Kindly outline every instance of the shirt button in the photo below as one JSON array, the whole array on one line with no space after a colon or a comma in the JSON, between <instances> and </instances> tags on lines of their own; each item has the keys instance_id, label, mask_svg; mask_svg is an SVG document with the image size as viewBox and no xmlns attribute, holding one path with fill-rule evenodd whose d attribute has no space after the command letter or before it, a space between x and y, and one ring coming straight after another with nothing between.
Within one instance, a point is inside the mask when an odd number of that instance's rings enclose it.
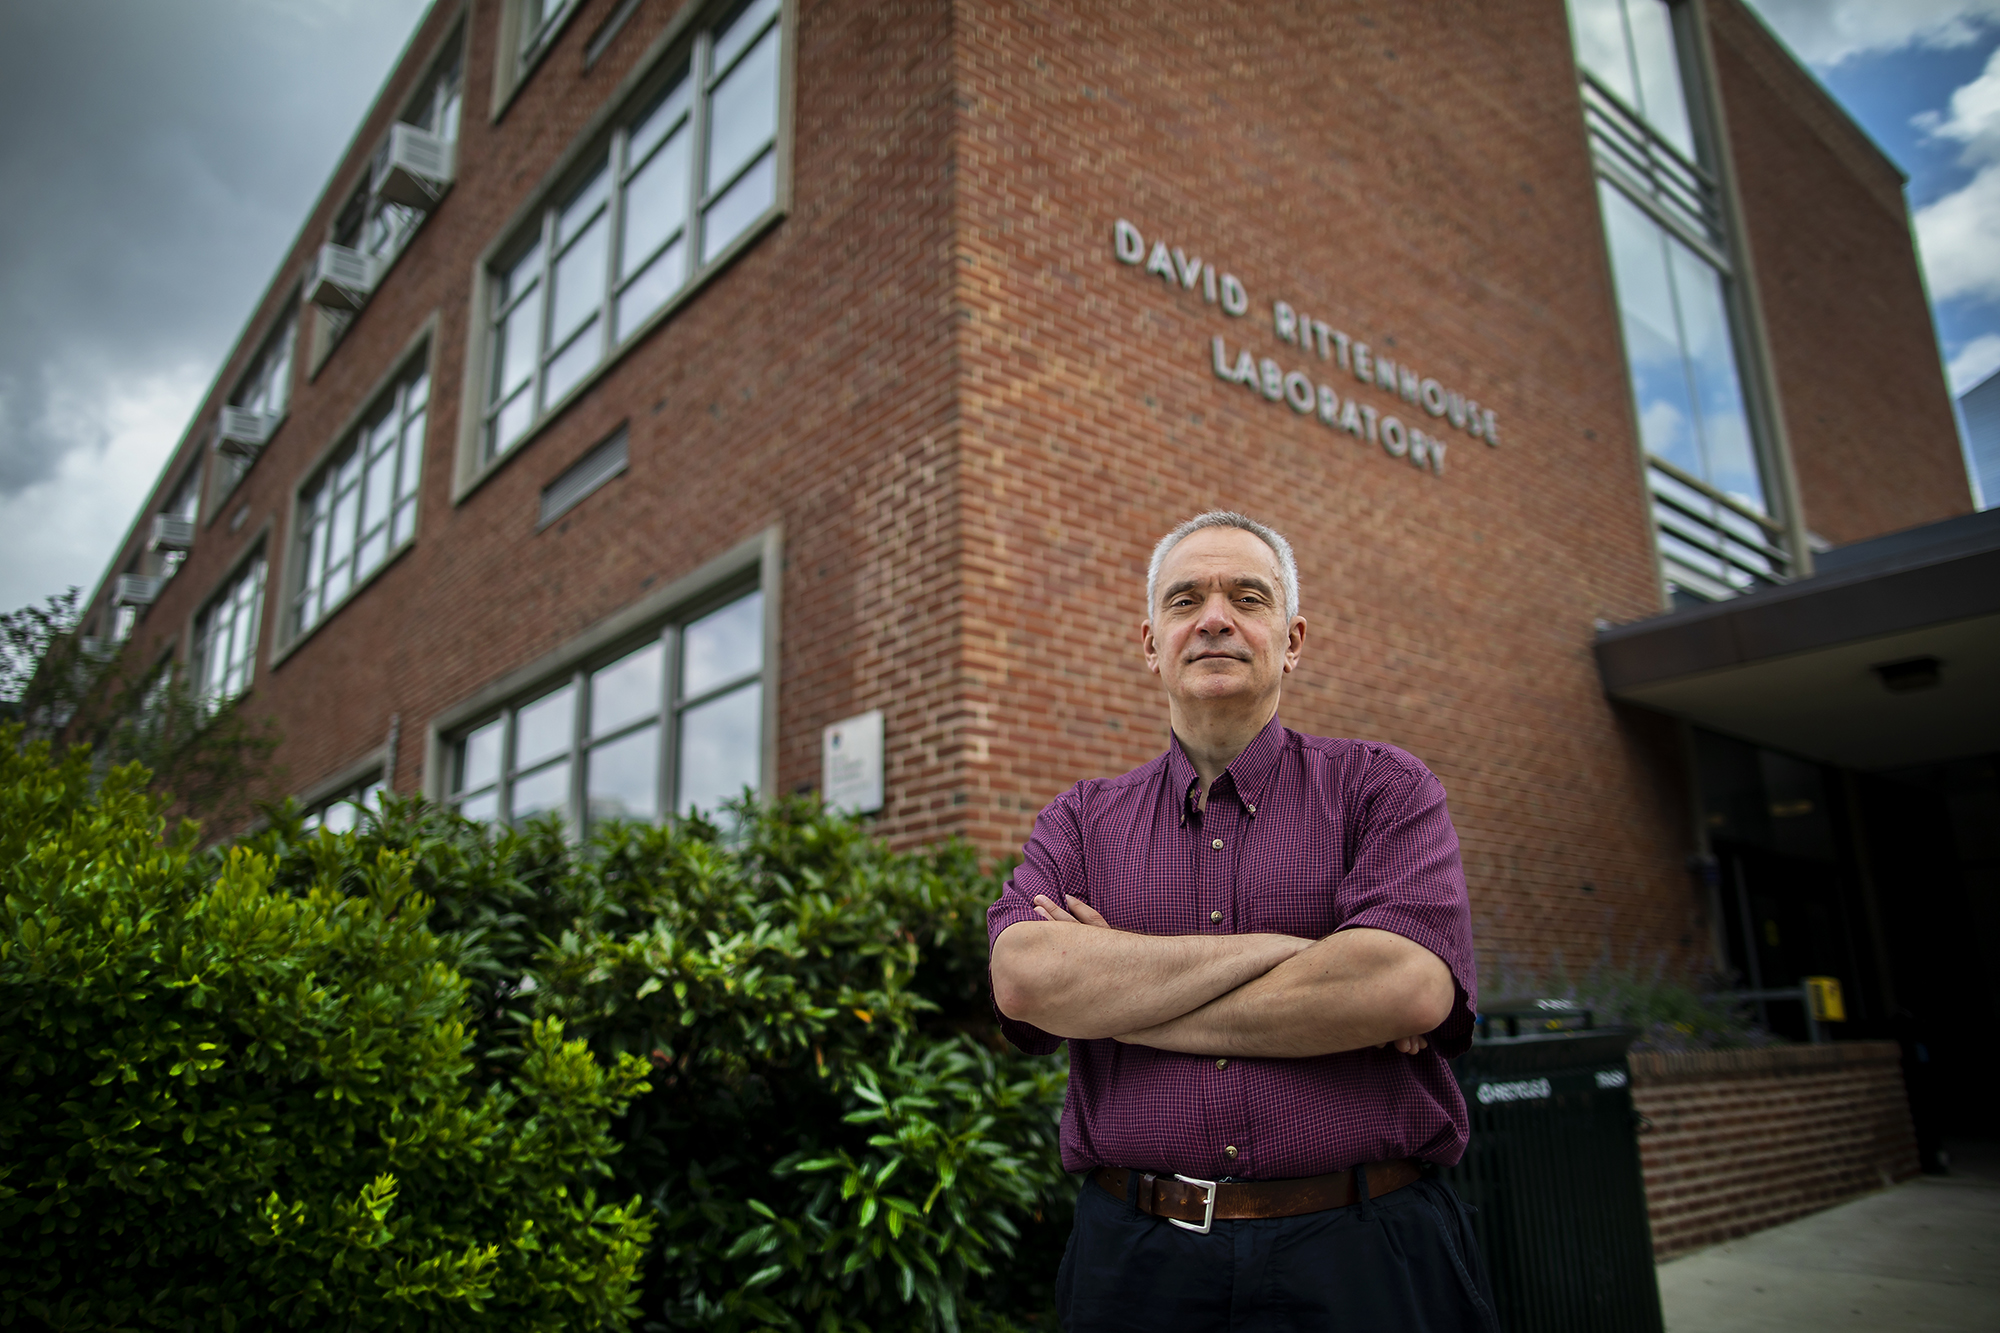
<instances>
[{"instance_id":1,"label":"shirt button","mask_svg":"<svg viewBox=\"0 0 2000 1333\"><path fill-rule=\"evenodd\" d=\"M1238 1149L1233 1145L1225 1147L1224 1152L1225 1156L1232 1160L1236 1159L1238 1155Z\"/></svg>"},{"instance_id":2,"label":"shirt button","mask_svg":"<svg viewBox=\"0 0 2000 1333\"><path fill-rule=\"evenodd\" d=\"M1223 913L1219 910L1213 910L1210 915L1210 919L1212 923L1221 923L1223 919Z\"/></svg>"},{"instance_id":3,"label":"shirt button","mask_svg":"<svg viewBox=\"0 0 2000 1333\"><path fill-rule=\"evenodd\" d=\"M1212 845L1213 849L1218 850L1222 850L1224 846L1223 840L1219 838L1213 840Z\"/></svg>"},{"instance_id":4,"label":"shirt button","mask_svg":"<svg viewBox=\"0 0 2000 1333\"><path fill-rule=\"evenodd\" d=\"M1256 813L1257 807L1253 804L1246 804L1246 808L1249 814L1253 815Z\"/></svg>"},{"instance_id":5,"label":"shirt button","mask_svg":"<svg viewBox=\"0 0 2000 1333\"><path fill-rule=\"evenodd\" d=\"M1215 1067L1219 1070L1224 1069L1228 1063L1226 1058L1218 1058L1215 1063Z\"/></svg>"}]
</instances>

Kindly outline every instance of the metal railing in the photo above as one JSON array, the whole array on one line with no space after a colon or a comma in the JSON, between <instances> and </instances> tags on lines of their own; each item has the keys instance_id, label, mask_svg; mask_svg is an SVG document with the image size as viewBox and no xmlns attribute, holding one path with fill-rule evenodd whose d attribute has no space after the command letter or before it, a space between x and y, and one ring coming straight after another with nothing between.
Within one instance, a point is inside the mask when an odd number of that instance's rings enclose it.
<instances>
[{"instance_id":1,"label":"metal railing","mask_svg":"<svg viewBox=\"0 0 2000 1333\"><path fill-rule=\"evenodd\" d=\"M1655 203L1705 248L1719 252L1725 235L1718 185L1708 172L1663 138L1607 88L1585 71L1580 71L1586 125L1595 163L1602 173L1615 179L1627 192Z\"/></svg>"},{"instance_id":2,"label":"metal railing","mask_svg":"<svg viewBox=\"0 0 2000 1333\"><path fill-rule=\"evenodd\" d=\"M1747 990L1720 992L1717 998L1746 1003L1757 1003L1761 1011L1764 1003L1772 1001L1801 1003L1808 1040L1813 1044L1822 1044L1828 1039L1817 1016L1810 985L1803 984L1792 988ZM1760 1020L1769 1017L1760 1013Z\"/></svg>"},{"instance_id":3,"label":"metal railing","mask_svg":"<svg viewBox=\"0 0 2000 1333\"><path fill-rule=\"evenodd\" d=\"M1670 583L1708 601L1725 600L1759 588L1780 585L1789 580L1793 562L1783 543L1784 525L1661 458L1649 457L1648 481L1663 573Z\"/></svg>"},{"instance_id":4,"label":"metal railing","mask_svg":"<svg viewBox=\"0 0 2000 1333\"><path fill-rule=\"evenodd\" d=\"M1510 1039L1541 1032L1590 1030L1596 1027L1593 1007L1567 999L1503 999L1480 1011L1476 1019L1475 1037L1489 1041L1503 1034ZM1768 1028L1768 1015L1762 1011L1768 1002L1792 1002L1801 1004L1809 1043L1822 1045L1827 1039L1816 1009L1811 986L1804 982L1795 987L1715 992L1713 999L1758 1006L1760 1023Z\"/></svg>"}]
</instances>

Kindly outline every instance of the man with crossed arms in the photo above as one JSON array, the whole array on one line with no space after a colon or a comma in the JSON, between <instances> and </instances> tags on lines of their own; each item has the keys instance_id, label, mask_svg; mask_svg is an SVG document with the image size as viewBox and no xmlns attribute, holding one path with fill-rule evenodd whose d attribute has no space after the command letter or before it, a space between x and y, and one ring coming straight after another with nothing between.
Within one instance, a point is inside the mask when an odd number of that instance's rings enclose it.
<instances>
[{"instance_id":1,"label":"man with crossed arms","mask_svg":"<svg viewBox=\"0 0 2000 1333\"><path fill-rule=\"evenodd\" d=\"M1462 1204L1425 1166L1457 1162L1467 1142L1467 1112L1446 1059L1469 1044L1476 988L1465 882L1441 783L1417 760L1390 745L1302 736L1276 720L1281 687L1305 646L1295 561L1285 538L1242 515L1214 510L1183 523L1157 545L1149 568L1142 652L1166 690L1172 735L1166 753L1122 777L1082 781L1043 810L1013 878L989 912L992 990L1007 1038L1033 1054L1070 1044L1071 1073L1060 1135L1066 1170L1089 1173L1058 1280L1058 1315L1069 1330L1284 1329L1495 1330L1491 1299Z\"/></svg>"}]
</instances>

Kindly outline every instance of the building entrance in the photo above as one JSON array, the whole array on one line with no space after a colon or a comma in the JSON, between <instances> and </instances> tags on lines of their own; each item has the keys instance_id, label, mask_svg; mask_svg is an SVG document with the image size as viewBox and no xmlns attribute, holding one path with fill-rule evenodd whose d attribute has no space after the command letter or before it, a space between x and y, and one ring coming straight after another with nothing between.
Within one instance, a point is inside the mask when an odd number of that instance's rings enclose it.
<instances>
[{"instance_id":1,"label":"building entrance","mask_svg":"<svg viewBox=\"0 0 2000 1333\"><path fill-rule=\"evenodd\" d=\"M2000 1025L2000 758L1985 756L1879 774L1856 773L1697 730L1692 745L1704 823L1710 838L1717 940L1729 986L1759 990L1797 987L1808 976L1832 976L1841 983L1847 1018L1827 1028L1835 1040L1894 1039L1903 1047L1906 1080L1927 1166L1934 1167L1946 1136L1992 1137L2000 1123L1993 1034ZM1801 1004L1765 1001L1755 1016L1777 1036L1800 1041L1807 1036Z\"/></svg>"}]
</instances>

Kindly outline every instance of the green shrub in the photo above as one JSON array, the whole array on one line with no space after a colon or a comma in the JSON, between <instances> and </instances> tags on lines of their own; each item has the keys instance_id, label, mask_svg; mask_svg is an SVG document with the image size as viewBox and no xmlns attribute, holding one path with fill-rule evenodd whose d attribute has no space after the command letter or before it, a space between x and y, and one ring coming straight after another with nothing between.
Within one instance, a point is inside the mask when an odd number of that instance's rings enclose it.
<instances>
[{"instance_id":1,"label":"green shrub","mask_svg":"<svg viewBox=\"0 0 2000 1333\"><path fill-rule=\"evenodd\" d=\"M1729 997L1720 978L1680 979L1658 970L1644 971L1601 963L1580 978L1572 978L1559 958L1548 973L1502 967L1488 995L1564 999L1590 1010L1596 1024L1628 1026L1639 1030L1632 1049L1670 1051L1747 1048L1771 1045L1779 1039L1754 1021L1752 1005Z\"/></svg>"},{"instance_id":2,"label":"green shrub","mask_svg":"<svg viewBox=\"0 0 2000 1333\"><path fill-rule=\"evenodd\" d=\"M308 836L290 814L252 843L298 892L335 877L359 894L377 855L405 857L457 968L472 983L480 1057L504 1066L527 1025L558 1020L602 1055L648 1060L654 1086L619 1121L618 1188L645 1196L659 1222L641 1304L649 1326L839 1330L987 1327L1046 1320L1075 1186L1061 1172L1056 1134L1065 1075L1060 1061L1023 1057L1001 1043L987 1003L984 911L997 886L963 846L901 854L805 801L738 809L729 837L703 821L602 826L580 847L552 823L496 832L419 803L391 800L349 837Z\"/></svg>"},{"instance_id":3,"label":"green shrub","mask_svg":"<svg viewBox=\"0 0 2000 1333\"><path fill-rule=\"evenodd\" d=\"M468 984L450 963L465 947L432 934L409 854L327 837L313 843L308 873L277 885L272 859L251 848L198 857L191 825L168 837L141 768L115 769L94 792L84 749L56 761L0 726L0 1250L0 1320L69 1329L255 1327L570 1329L626 1325L653 1223L640 1203L601 1203L597 1191L616 1148L609 1125L647 1085L644 1061L628 1055L606 1068L551 1015L505 1033L506 1058L481 1069L470 1054Z\"/></svg>"}]
</instances>

